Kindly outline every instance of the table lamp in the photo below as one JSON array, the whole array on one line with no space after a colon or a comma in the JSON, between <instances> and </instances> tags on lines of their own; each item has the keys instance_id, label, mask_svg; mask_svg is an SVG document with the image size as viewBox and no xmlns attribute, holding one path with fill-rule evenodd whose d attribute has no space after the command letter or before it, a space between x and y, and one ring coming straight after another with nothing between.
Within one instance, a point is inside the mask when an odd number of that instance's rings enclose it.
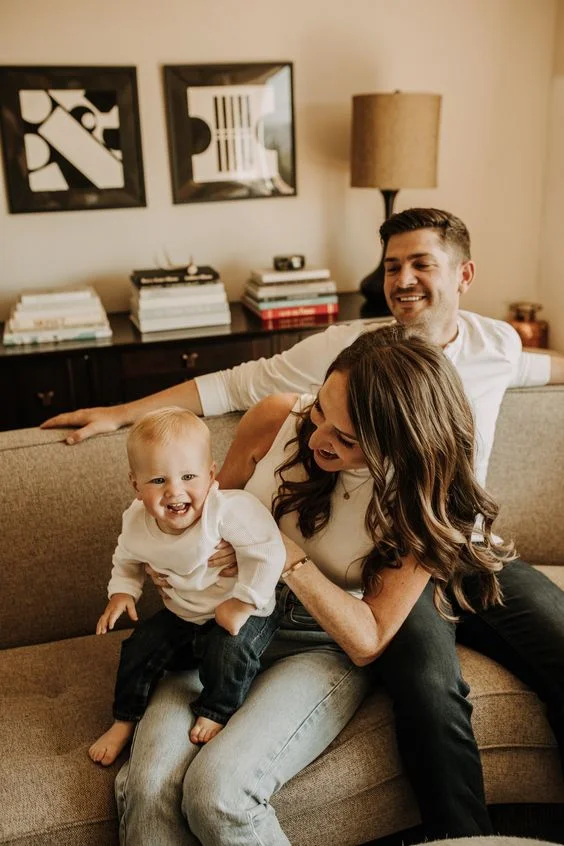
<instances>
[{"instance_id":1,"label":"table lamp","mask_svg":"<svg viewBox=\"0 0 564 846\"><path fill-rule=\"evenodd\" d=\"M425 93L405 93L397 91L392 93L361 94L353 96L353 109L351 155L351 187L379 188L383 195L386 219L392 214L396 195L401 188L425 188L436 187L441 95ZM360 289L367 301L371 314L389 314L383 291L384 267L382 259L379 266L362 280Z\"/></svg>"}]
</instances>

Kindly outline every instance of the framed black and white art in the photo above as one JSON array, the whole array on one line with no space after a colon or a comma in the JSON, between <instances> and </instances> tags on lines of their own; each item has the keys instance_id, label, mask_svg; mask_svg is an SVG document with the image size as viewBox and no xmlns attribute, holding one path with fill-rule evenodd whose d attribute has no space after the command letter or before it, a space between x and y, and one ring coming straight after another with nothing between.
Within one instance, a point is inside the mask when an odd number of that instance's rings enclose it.
<instances>
[{"instance_id":1,"label":"framed black and white art","mask_svg":"<svg viewBox=\"0 0 564 846\"><path fill-rule=\"evenodd\" d=\"M42 67L0 66L0 125L9 210L16 213L132 207L145 205L145 194L140 134L136 71L134 67Z\"/></svg>"},{"instance_id":2,"label":"framed black and white art","mask_svg":"<svg viewBox=\"0 0 564 846\"><path fill-rule=\"evenodd\" d=\"M173 65L164 67L164 81L173 194L174 203L206 202L296 195L296 185L293 94L293 68L291 62L204 65Z\"/></svg>"}]
</instances>

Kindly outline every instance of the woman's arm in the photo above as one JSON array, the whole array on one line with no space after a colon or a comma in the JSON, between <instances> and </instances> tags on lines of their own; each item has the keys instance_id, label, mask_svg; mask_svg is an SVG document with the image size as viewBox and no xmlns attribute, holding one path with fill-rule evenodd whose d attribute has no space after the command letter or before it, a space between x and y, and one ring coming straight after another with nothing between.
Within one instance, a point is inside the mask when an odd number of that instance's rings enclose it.
<instances>
[{"instance_id":1,"label":"woman's arm","mask_svg":"<svg viewBox=\"0 0 564 846\"><path fill-rule=\"evenodd\" d=\"M337 642L356 666L363 666L372 662L384 651L405 620L429 581L430 575L409 555L402 559L402 566L398 569L385 568L381 574L381 587L377 593L365 595L362 599L358 599L345 591L326 578L311 561L291 572L292 564L304 557L304 553L297 544L284 536L287 549L286 573L284 579L293 592L325 631Z\"/></svg>"},{"instance_id":2,"label":"woman's arm","mask_svg":"<svg viewBox=\"0 0 564 846\"><path fill-rule=\"evenodd\" d=\"M242 489L253 474L256 465L268 452L280 428L298 399L296 394L275 394L264 399L244 414L238 426L233 440L217 478L221 489Z\"/></svg>"},{"instance_id":3,"label":"woman's arm","mask_svg":"<svg viewBox=\"0 0 564 846\"><path fill-rule=\"evenodd\" d=\"M241 419L234 438L217 478L220 488L225 489L242 489L253 473L257 462L263 458L270 448L281 426L293 407L297 398L297 394L276 394L268 397L249 410ZM222 575L233 576L237 574L237 561L233 547L226 541L222 541L218 550L209 560L209 565L221 569ZM149 572L158 589L167 586L163 581L158 582L153 573Z\"/></svg>"}]
</instances>

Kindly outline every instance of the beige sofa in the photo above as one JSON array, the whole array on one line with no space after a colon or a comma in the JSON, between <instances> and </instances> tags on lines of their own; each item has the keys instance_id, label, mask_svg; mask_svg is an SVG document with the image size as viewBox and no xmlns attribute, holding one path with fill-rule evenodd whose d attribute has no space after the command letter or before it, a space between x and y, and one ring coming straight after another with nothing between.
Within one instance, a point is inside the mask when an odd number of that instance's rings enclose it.
<instances>
[{"instance_id":1,"label":"beige sofa","mask_svg":"<svg viewBox=\"0 0 564 846\"><path fill-rule=\"evenodd\" d=\"M117 769L94 766L87 756L87 747L111 719L112 688L123 630L98 639L92 633L105 600L105 588L122 510L130 500L123 432L99 437L72 448L60 443L64 433L32 429L0 433L0 471L4 492L1 509L0 714L0 843L15 846L102 846L118 842L112 784ZM375 692L328 750L273 798L283 826L294 846L344 846L363 843L416 825L419 815L397 755L391 704L383 692ZM504 400L490 470L489 487L502 503L502 533L516 537L523 558L543 565L543 570L564 588L564 388L511 391ZM564 788L556 745L540 701L509 673L482 656L460 648L463 671L472 688L475 729L482 755L489 803L564 803ZM221 462L238 418L234 415L210 420L217 457ZM157 605L155 595L145 598L144 612Z\"/></svg>"}]
</instances>

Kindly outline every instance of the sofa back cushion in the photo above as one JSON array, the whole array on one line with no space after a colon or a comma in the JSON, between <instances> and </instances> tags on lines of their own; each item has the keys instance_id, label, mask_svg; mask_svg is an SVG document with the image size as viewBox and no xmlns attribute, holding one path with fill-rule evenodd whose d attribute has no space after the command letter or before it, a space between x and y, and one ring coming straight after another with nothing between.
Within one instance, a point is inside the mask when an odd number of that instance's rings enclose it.
<instances>
[{"instance_id":1,"label":"sofa back cushion","mask_svg":"<svg viewBox=\"0 0 564 846\"><path fill-rule=\"evenodd\" d=\"M0 511L0 567L2 583L0 594L0 648L50 641L92 633L105 602L112 555L120 528L122 513L134 495L129 485L124 431L96 437L72 448L63 443L64 432L30 429L0 432L0 475L6 491ZM498 532L516 539L522 558L539 563L564 563L564 387L509 391L503 402L488 477L488 487L501 504ZM237 425L239 414L207 419L212 435L215 457L220 466ZM161 602L148 582L139 612L146 615Z\"/></svg>"},{"instance_id":2,"label":"sofa back cushion","mask_svg":"<svg viewBox=\"0 0 564 846\"><path fill-rule=\"evenodd\" d=\"M564 425L564 386L548 386L540 388L514 389L507 392L502 403L487 479L487 489L502 507L494 529L505 538L515 540L519 555L529 562L543 564L564 564Z\"/></svg>"}]
</instances>

